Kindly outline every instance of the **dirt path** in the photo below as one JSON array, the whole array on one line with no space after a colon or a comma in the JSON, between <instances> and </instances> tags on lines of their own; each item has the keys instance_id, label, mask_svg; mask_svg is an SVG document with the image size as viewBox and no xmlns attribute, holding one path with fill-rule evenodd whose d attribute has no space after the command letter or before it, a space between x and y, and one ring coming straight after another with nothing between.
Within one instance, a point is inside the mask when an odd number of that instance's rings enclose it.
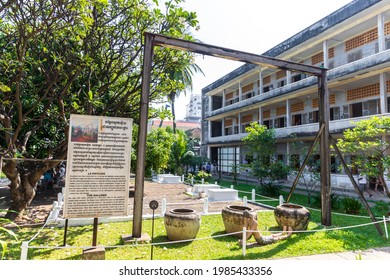
<instances>
[{"instance_id":1,"label":"dirt path","mask_svg":"<svg viewBox=\"0 0 390 280\"><path fill-rule=\"evenodd\" d=\"M188 196L190 195L185 194L185 184L162 184L145 180L143 210L143 214L152 214L152 211L149 207L149 202L153 200L157 200L159 204L159 208L154 213L161 213L162 202L165 198L167 205L167 210L175 208L191 208L202 214L204 207L204 199ZM28 208L22 218L16 221L17 224L21 226L31 226L43 224L52 209L53 202L57 200L57 193L60 191L55 189L44 193L39 193ZM243 201L232 201L228 202L209 202L208 212L210 213L221 212L224 207L228 205L243 205ZM8 209L10 202L10 192L8 187L0 187L0 209ZM130 214L132 216L134 201L132 192L130 192L129 206ZM252 204L248 205L258 211L266 209L257 205ZM0 215L0 216L4 216L4 211Z\"/></svg>"}]
</instances>

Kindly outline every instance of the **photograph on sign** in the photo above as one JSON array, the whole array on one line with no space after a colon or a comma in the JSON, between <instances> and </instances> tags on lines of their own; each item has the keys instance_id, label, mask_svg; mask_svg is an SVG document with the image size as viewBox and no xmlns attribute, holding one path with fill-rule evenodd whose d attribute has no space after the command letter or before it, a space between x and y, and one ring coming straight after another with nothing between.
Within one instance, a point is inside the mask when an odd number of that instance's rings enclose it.
<instances>
[{"instance_id":1,"label":"photograph on sign","mask_svg":"<svg viewBox=\"0 0 390 280\"><path fill-rule=\"evenodd\" d=\"M128 204L130 177L131 142L132 138L132 119L95 116L75 115L71 115L70 120L70 133L68 147L67 168L65 186L64 209L64 218L94 218L101 217L122 216L128 214Z\"/></svg>"}]
</instances>

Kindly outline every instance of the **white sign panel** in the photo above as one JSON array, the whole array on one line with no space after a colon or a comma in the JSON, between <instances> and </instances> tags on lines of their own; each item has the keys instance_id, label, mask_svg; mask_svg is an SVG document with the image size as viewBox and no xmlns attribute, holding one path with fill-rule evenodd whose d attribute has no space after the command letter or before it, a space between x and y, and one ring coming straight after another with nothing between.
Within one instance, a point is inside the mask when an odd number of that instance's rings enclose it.
<instances>
[{"instance_id":1,"label":"white sign panel","mask_svg":"<svg viewBox=\"0 0 390 280\"><path fill-rule=\"evenodd\" d=\"M69 138L65 190L64 209L63 213L65 218L78 218L87 217L91 218L127 215L130 177L130 163L132 124L132 119L94 116L75 115L71 115L70 120Z\"/></svg>"}]
</instances>

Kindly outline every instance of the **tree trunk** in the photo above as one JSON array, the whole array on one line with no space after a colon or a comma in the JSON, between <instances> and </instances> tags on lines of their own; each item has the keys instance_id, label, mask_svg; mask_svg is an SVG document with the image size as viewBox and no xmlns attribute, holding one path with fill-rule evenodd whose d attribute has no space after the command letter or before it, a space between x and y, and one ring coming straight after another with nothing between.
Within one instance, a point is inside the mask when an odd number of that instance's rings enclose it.
<instances>
[{"instance_id":1,"label":"tree trunk","mask_svg":"<svg viewBox=\"0 0 390 280\"><path fill-rule=\"evenodd\" d=\"M22 175L18 174L17 178L11 181L10 188L11 192L12 202L10 207L5 217L6 218L13 221L17 218L23 215L24 210L28 207L35 196L36 191L34 187L36 183L30 181L27 175Z\"/></svg>"},{"instance_id":2,"label":"tree trunk","mask_svg":"<svg viewBox=\"0 0 390 280\"><path fill-rule=\"evenodd\" d=\"M173 133L176 134L176 120L174 104L175 100L175 95L176 97L175 93L171 93L170 97L171 103L172 120L173 122Z\"/></svg>"},{"instance_id":3,"label":"tree trunk","mask_svg":"<svg viewBox=\"0 0 390 280\"><path fill-rule=\"evenodd\" d=\"M10 185L11 197L12 201L9 209L5 216L5 218L13 221L17 218L23 215L24 210L28 207L34 198L36 193L35 185L41 177L45 171L53 167L59 163L57 162L48 162L41 164L32 165L29 169L23 170L23 174L17 167L16 161L7 161L7 163L3 165L3 170L2 170L7 177L10 181Z\"/></svg>"}]
</instances>

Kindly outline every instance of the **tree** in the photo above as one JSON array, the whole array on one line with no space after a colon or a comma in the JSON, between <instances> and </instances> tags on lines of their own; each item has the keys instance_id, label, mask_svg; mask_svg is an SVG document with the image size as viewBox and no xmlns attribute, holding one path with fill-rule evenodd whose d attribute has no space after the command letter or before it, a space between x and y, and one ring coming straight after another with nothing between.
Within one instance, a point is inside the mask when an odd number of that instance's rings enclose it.
<instances>
[{"instance_id":1,"label":"tree","mask_svg":"<svg viewBox=\"0 0 390 280\"><path fill-rule=\"evenodd\" d=\"M168 104L166 105L156 109L155 110L156 118L157 116L160 120L159 127L161 128L163 124L164 120L169 119L167 120L171 120L172 118L172 114L170 110L168 109L169 105Z\"/></svg>"},{"instance_id":2,"label":"tree","mask_svg":"<svg viewBox=\"0 0 390 280\"><path fill-rule=\"evenodd\" d=\"M0 92L0 155L4 160L2 170L10 181L12 204L6 216L13 220L21 213L36 195L34 187L44 172L66 158L69 115L73 113L125 117L132 117L138 124L140 99L143 40L143 33L147 31L194 41L189 29L198 25L195 13L186 11L179 6L182 0L173 0L166 3L163 11L158 0L130 0L116 1L96 0L92 1L74 0L57 1L53 0L21 1L23 0L8 1L0 10ZM159 100L174 88L183 88L183 81L172 80L166 69L175 69L176 61L182 61L181 67L185 68L187 63L193 59L193 54L161 48L155 48L151 81L150 101ZM10 160L14 158L43 159L38 162Z\"/></svg>"},{"instance_id":3,"label":"tree","mask_svg":"<svg viewBox=\"0 0 390 280\"><path fill-rule=\"evenodd\" d=\"M180 130L177 130L175 134L173 136L173 142L171 148L171 152L169 162L169 168L172 173L182 175L183 173L183 167L184 163L183 162L184 156L187 151L187 144L188 140L186 135L184 131Z\"/></svg>"},{"instance_id":4,"label":"tree","mask_svg":"<svg viewBox=\"0 0 390 280\"><path fill-rule=\"evenodd\" d=\"M305 188L307 194L308 200L308 204L310 204L312 195L316 192L320 185L320 160L315 158L312 153L308 159L305 167L304 171L299 178L299 184ZM305 155L308 153L309 147L302 141L294 141L292 145L292 149L298 153ZM294 176L298 175L298 171L293 171ZM317 151L318 143L315 148Z\"/></svg>"},{"instance_id":5,"label":"tree","mask_svg":"<svg viewBox=\"0 0 390 280\"><path fill-rule=\"evenodd\" d=\"M359 169L364 176L378 178L384 189L384 190L390 199L390 193L385 180L385 172L388 171L390 164L390 153L389 155L390 143L388 140L388 136L390 132L390 117L379 117L375 116L368 119L356 122L354 128L345 130L343 134L343 138L338 139L337 145L341 151L355 156L354 160L351 162L350 167Z\"/></svg>"},{"instance_id":6,"label":"tree","mask_svg":"<svg viewBox=\"0 0 390 280\"><path fill-rule=\"evenodd\" d=\"M174 60L178 63L175 65L171 65L174 67L169 71L169 75L172 80L180 81L182 85L182 88L175 87L170 91L167 97L171 104L172 117L173 121L173 132L176 133L176 120L175 109L174 105L176 97L180 95L181 92L186 92L186 88L192 90L193 83L192 81L192 77L194 74L199 72L203 74L203 73L200 67L192 61L184 61Z\"/></svg>"},{"instance_id":7,"label":"tree","mask_svg":"<svg viewBox=\"0 0 390 280\"><path fill-rule=\"evenodd\" d=\"M172 143L174 140L174 135L165 128L158 128L151 131L147 136L146 145L145 171L146 176L150 176L152 171L157 172L155 173L160 173L162 169L168 168L169 158L170 160L171 149Z\"/></svg>"},{"instance_id":8,"label":"tree","mask_svg":"<svg viewBox=\"0 0 390 280\"><path fill-rule=\"evenodd\" d=\"M261 187L266 184L265 180L267 180L269 186L273 186L274 180L285 179L289 172L289 167L284 162L275 160L273 157L275 152L275 133L273 129L268 129L267 127L256 122L252 122L245 130L249 134L242 139L249 150L249 154L253 157L253 161L251 163L252 174L259 180Z\"/></svg>"}]
</instances>

